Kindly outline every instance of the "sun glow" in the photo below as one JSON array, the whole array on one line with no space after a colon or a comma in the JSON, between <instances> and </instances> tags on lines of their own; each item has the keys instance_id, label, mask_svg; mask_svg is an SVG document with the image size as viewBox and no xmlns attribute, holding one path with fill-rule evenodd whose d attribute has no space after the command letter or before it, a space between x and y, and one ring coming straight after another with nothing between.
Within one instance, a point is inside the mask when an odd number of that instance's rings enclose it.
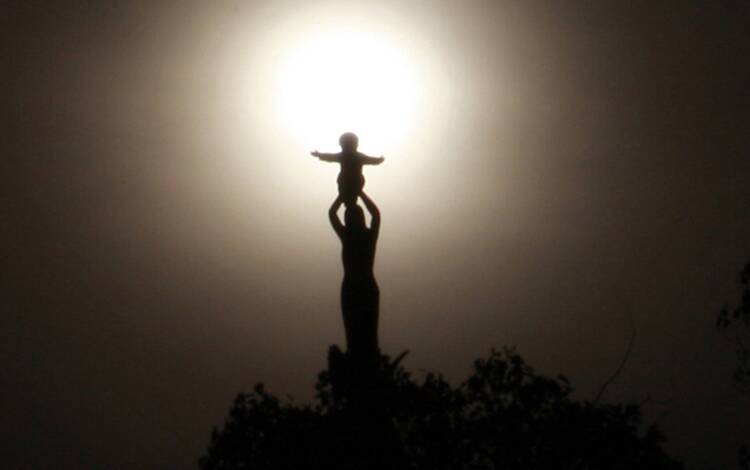
<instances>
[{"instance_id":1,"label":"sun glow","mask_svg":"<svg viewBox=\"0 0 750 470\"><path fill-rule=\"evenodd\" d=\"M399 144L418 119L422 90L416 68L411 61L407 49L398 47L382 35L360 30L346 29L322 29L301 35L296 43L291 44L278 69L276 96L279 124L287 133L311 149L320 147L322 137L334 142L337 136L346 131L351 131L365 137L371 148L386 151Z\"/></svg>"},{"instance_id":2,"label":"sun glow","mask_svg":"<svg viewBox=\"0 0 750 470\"><path fill-rule=\"evenodd\" d=\"M386 203L385 195L398 195L412 187L415 177L425 179L445 146L445 139L455 127L456 88L452 79L456 72L446 67L444 46L420 26L408 12L370 6L337 3L320 5L306 9L271 9L262 15L263 23L274 25L257 39L246 29L230 55L240 73L228 73L234 82L218 84L224 89L241 91L230 98L238 119L223 121L224 125L235 125L238 142L235 146L248 149L243 155L247 173L267 172L274 175L283 174L283 178L271 177L252 189L260 194L266 192L295 195L279 199L296 208L300 191L317 204L328 204L336 189L334 182L339 166L320 162L309 155L309 151L334 152L339 151L338 138L343 132L354 132L360 137L360 151L373 156L386 156L386 163L377 169L369 168L364 173L373 172L366 187L378 196L379 203Z\"/></svg>"}]
</instances>

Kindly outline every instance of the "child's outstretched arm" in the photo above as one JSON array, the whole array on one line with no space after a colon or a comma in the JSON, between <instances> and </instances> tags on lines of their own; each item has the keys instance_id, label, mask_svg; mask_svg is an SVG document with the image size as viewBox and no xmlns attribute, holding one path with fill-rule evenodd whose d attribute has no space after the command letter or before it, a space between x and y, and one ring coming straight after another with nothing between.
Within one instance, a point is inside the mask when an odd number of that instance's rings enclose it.
<instances>
[{"instance_id":1,"label":"child's outstretched arm","mask_svg":"<svg viewBox=\"0 0 750 470\"><path fill-rule=\"evenodd\" d=\"M334 162L339 162L340 160L340 154L336 153L321 153L316 150L311 152L311 155L316 157L320 159L321 161Z\"/></svg>"},{"instance_id":2,"label":"child's outstretched arm","mask_svg":"<svg viewBox=\"0 0 750 470\"><path fill-rule=\"evenodd\" d=\"M382 156L378 157L371 157L360 153L360 157L363 164L378 165L382 163L386 159Z\"/></svg>"}]
</instances>

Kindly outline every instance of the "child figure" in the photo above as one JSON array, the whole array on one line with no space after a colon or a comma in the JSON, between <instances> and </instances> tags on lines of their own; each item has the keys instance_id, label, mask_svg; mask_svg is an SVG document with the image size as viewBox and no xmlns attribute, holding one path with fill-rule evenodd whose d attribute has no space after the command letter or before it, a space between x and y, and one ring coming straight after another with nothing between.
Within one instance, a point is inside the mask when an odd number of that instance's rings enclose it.
<instances>
[{"instance_id":1,"label":"child figure","mask_svg":"<svg viewBox=\"0 0 750 470\"><path fill-rule=\"evenodd\" d=\"M366 164L376 165L384 162L384 157L371 157L357 151L358 143L358 137L352 133L343 133L339 140L342 151L338 153L332 154L314 151L310 154L318 158L322 161L335 162L340 163L341 167L337 180L340 197L347 206L355 204L358 196L362 190L365 182L362 172L362 166Z\"/></svg>"}]
</instances>

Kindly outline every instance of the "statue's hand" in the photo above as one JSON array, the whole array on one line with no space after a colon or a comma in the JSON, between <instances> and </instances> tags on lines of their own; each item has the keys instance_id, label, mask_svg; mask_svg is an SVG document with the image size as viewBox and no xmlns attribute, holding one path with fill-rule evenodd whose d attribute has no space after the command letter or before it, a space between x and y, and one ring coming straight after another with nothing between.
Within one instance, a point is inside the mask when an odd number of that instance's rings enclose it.
<instances>
[{"instance_id":1,"label":"statue's hand","mask_svg":"<svg viewBox=\"0 0 750 470\"><path fill-rule=\"evenodd\" d=\"M320 157L320 155L321 155L319 151L315 150L309 153L311 154L311 155L316 157Z\"/></svg>"}]
</instances>

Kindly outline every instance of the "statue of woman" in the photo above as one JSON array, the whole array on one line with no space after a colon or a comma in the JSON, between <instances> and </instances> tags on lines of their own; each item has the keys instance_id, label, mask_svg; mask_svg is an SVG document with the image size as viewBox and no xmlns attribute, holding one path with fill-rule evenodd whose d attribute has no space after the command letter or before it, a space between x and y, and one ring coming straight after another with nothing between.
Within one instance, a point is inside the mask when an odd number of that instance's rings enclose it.
<instances>
[{"instance_id":1,"label":"statue of woman","mask_svg":"<svg viewBox=\"0 0 750 470\"><path fill-rule=\"evenodd\" d=\"M367 360L376 358L379 353L378 340L379 289L373 273L374 259L380 224L380 213L376 205L364 192L360 192L360 196L371 216L371 223L369 229L366 225L364 211L358 204L346 204L344 224L342 224L337 213L343 201L340 194L329 209L329 217L332 226L342 243L342 256L344 275L341 290L341 303L347 343L347 351L353 357Z\"/></svg>"}]
</instances>

